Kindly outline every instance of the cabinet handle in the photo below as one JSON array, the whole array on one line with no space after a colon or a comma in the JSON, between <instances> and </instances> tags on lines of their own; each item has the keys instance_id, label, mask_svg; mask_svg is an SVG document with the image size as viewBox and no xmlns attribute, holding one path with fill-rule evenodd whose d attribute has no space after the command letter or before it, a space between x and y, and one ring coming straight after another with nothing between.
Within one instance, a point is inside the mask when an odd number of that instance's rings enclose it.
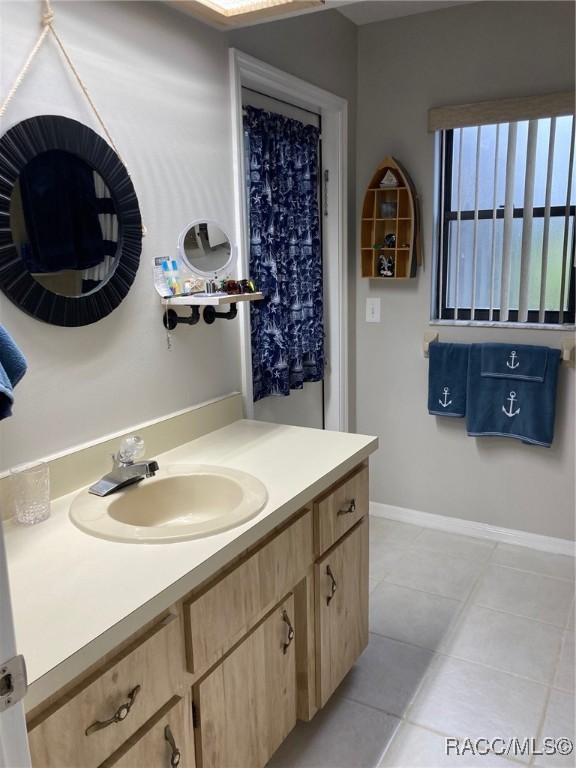
<instances>
[{"instance_id":1,"label":"cabinet handle","mask_svg":"<svg viewBox=\"0 0 576 768\"><path fill-rule=\"evenodd\" d=\"M181 754L175 743L173 736L170 729L169 725L166 725L165 730L165 738L168 742L172 750L172 753L170 759L170 764L171 768L175 768L180 764Z\"/></svg>"},{"instance_id":2,"label":"cabinet handle","mask_svg":"<svg viewBox=\"0 0 576 768\"><path fill-rule=\"evenodd\" d=\"M137 695L141 689L140 685L138 685L128 694L128 702L121 705L113 716L109 720L103 721L98 721L94 723L85 730L85 735L88 736L95 732L103 729L112 724L124 720L128 714L135 700Z\"/></svg>"},{"instance_id":3,"label":"cabinet handle","mask_svg":"<svg viewBox=\"0 0 576 768\"><path fill-rule=\"evenodd\" d=\"M344 507L340 509L337 513L337 516L342 516L346 514L350 514L355 512L356 511L356 507L355 498L353 498L349 503L348 507Z\"/></svg>"},{"instance_id":4,"label":"cabinet handle","mask_svg":"<svg viewBox=\"0 0 576 768\"><path fill-rule=\"evenodd\" d=\"M331 580L331 593L326 599L327 601L327 605L329 605L332 599L337 588L337 584L329 564L326 569L327 574Z\"/></svg>"},{"instance_id":5,"label":"cabinet handle","mask_svg":"<svg viewBox=\"0 0 576 768\"><path fill-rule=\"evenodd\" d=\"M283 620L287 625L288 630L287 635L287 641L283 645L283 653L286 654L288 649L292 642L294 638L294 630L291 623L290 619L286 610L284 610L282 617Z\"/></svg>"}]
</instances>

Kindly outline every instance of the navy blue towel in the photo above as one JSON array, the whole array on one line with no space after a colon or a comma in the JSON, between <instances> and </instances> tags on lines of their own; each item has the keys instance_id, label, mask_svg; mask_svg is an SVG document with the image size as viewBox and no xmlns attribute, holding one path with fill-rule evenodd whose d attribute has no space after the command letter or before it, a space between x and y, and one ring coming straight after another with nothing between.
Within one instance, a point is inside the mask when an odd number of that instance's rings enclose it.
<instances>
[{"instance_id":1,"label":"navy blue towel","mask_svg":"<svg viewBox=\"0 0 576 768\"><path fill-rule=\"evenodd\" d=\"M12 415L12 407L14 399L13 389L23 376L27 368L26 360L13 340L6 330L0 325L0 420Z\"/></svg>"},{"instance_id":2,"label":"navy blue towel","mask_svg":"<svg viewBox=\"0 0 576 768\"><path fill-rule=\"evenodd\" d=\"M481 352L481 376L512 378L520 380L530 380L543 382L546 374L548 347L529 345L515 345L496 343L487 343L482 345Z\"/></svg>"},{"instance_id":3,"label":"navy blue towel","mask_svg":"<svg viewBox=\"0 0 576 768\"><path fill-rule=\"evenodd\" d=\"M519 439L525 443L549 447L553 442L556 407L556 396L560 349L546 348L546 363L543 382L533 379L519 379L514 376L515 367L507 378L496 372L493 376L482 373L482 349L484 345L474 344L470 348L468 376L466 425L470 436L499 436ZM506 359L512 361L528 355L528 345L507 345Z\"/></svg>"},{"instance_id":4,"label":"navy blue towel","mask_svg":"<svg viewBox=\"0 0 576 768\"><path fill-rule=\"evenodd\" d=\"M468 360L470 345L434 342L429 345L428 409L430 414L440 416L456 417L463 418L466 413L466 400Z\"/></svg>"}]
</instances>

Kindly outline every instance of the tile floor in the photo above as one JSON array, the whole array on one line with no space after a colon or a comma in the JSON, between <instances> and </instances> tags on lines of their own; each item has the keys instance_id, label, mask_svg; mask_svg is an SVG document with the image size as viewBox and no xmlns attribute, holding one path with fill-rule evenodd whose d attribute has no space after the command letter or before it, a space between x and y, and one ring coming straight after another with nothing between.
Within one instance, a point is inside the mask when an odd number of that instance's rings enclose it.
<instances>
[{"instance_id":1,"label":"tile floor","mask_svg":"<svg viewBox=\"0 0 576 768\"><path fill-rule=\"evenodd\" d=\"M309 724L299 723L269 763L270 768L445 768L528 766L540 767L576 766L576 751L566 756L534 753L550 751L544 739L568 738L575 744L574 625L575 567L574 558L432 530L371 516L370 611L370 644L325 708ZM485 755L471 754L474 742L481 737L480 752L495 738L494 750ZM463 754L446 754L446 737L459 741ZM513 748L507 757L500 753L514 738L525 750Z\"/></svg>"}]
</instances>

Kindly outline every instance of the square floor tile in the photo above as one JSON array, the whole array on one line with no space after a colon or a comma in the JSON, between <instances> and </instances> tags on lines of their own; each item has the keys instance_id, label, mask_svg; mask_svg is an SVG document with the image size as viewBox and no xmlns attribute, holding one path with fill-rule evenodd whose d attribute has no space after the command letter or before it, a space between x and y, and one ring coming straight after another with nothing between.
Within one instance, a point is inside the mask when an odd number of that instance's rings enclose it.
<instances>
[{"instance_id":1,"label":"square floor tile","mask_svg":"<svg viewBox=\"0 0 576 768\"><path fill-rule=\"evenodd\" d=\"M373 539L370 543L369 572L370 578L381 581L399 561L407 550L392 547L386 539Z\"/></svg>"},{"instance_id":2,"label":"square floor tile","mask_svg":"<svg viewBox=\"0 0 576 768\"><path fill-rule=\"evenodd\" d=\"M575 679L576 675L575 668L575 635L574 631L567 631L565 635L557 671L554 683L554 687L567 691L575 692Z\"/></svg>"},{"instance_id":3,"label":"square floor tile","mask_svg":"<svg viewBox=\"0 0 576 768\"><path fill-rule=\"evenodd\" d=\"M443 652L453 656L492 667L543 683L550 683L555 670L559 651L564 633L563 628L518 616L489 609L476 605L471 605L461 617L452 635L442 648Z\"/></svg>"},{"instance_id":4,"label":"square floor tile","mask_svg":"<svg viewBox=\"0 0 576 768\"><path fill-rule=\"evenodd\" d=\"M403 548L407 547L411 544L421 531L421 527L384 518L370 515L370 535L371 539L377 538L382 539L386 539L391 546L398 548Z\"/></svg>"},{"instance_id":5,"label":"square floor tile","mask_svg":"<svg viewBox=\"0 0 576 768\"><path fill-rule=\"evenodd\" d=\"M403 716L421 685L434 656L435 652L372 634L368 646L337 690L338 695L384 711L389 714Z\"/></svg>"},{"instance_id":6,"label":"square floor tile","mask_svg":"<svg viewBox=\"0 0 576 768\"><path fill-rule=\"evenodd\" d=\"M575 706L574 695L566 692L552 689L550 700L548 705L542 733L542 740L549 738L555 740L562 739L571 741L572 745L576 745L575 712ZM539 756L535 761L536 766L565 766L569 768L574 768L576 754L573 749L567 754L562 754L560 748L555 754Z\"/></svg>"},{"instance_id":7,"label":"square floor tile","mask_svg":"<svg viewBox=\"0 0 576 768\"><path fill-rule=\"evenodd\" d=\"M490 559L492 563L563 579L574 581L576 570L576 561L574 557L552 554L520 546L507 544L498 544Z\"/></svg>"},{"instance_id":8,"label":"square floor tile","mask_svg":"<svg viewBox=\"0 0 576 768\"><path fill-rule=\"evenodd\" d=\"M484 566L479 562L451 556L441 553L417 549L411 547L385 577L386 582L443 596L454 599L463 600L467 597L478 578Z\"/></svg>"},{"instance_id":9,"label":"square floor tile","mask_svg":"<svg viewBox=\"0 0 576 768\"><path fill-rule=\"evenodd\" d=\"M310 723L299 722L268 763L269 768L373 768L378 765L384 751L401 721L376 710L334 695L324 708L317 713Z\"/></svg>"},{"instance_id":10,"label":"square floor tile","mask_svg":"<svg viewBox=\"0 0 576 768\"><path fill-rule=\"evenodd\" d=\"M494 543L471 537L449 533L431 529L424 529L415 539L412 546L454 556L486 562L492 553L495 547Z\"/></svg>"},{"instance_id":11,"label":"square floor tile","mask_svg":"<svg viewBox=\"0 0 576 768\"><path fill-rule=\"evenodd\" d=\"M474 603L564 627L566 622L574 594L574 585L567 581L529 572L496 565L488 564L475 592L471 598Z\"/></svg>"},{"instance_id":12,"label":"square floor tile","mask_svg":"<svg viewBox=\"0 0 576 768\"><path fill-rule=\"evenodd\" d=\"M537 734L546 701L547 687L497 670L450 657L437 657L423 686L417 696L408 718L411 722L458 737L474 739L480 737L493 738L497 736L504 738Z\"/></svg>"},{"instance_id":13,"label":"square floor tile","mask_svg":"<svg viewBox=\"0 0 576 768\"><path fill-rule=\"evenodd\" d=\"M479 754L471 755L470 751L462 753L463 743L455 744L453 737L448 737L405 722L396 733L380 764L380 768L475 768L512 768L518 764L494 754L483 755Z\"/></svg>"},{"instance_id":14,"label":"square floor tile","mask_svg":"<svg viewBox=\"0 0 576 768\"><path fill-rule=\"evenodd\" d=\"M461 609L462 602L410 589L382 581L370 596L369 613L369 621L370 631L383 636L433 650L437 649L448 632L452 623Z\"/></svg>"}]
</instances>

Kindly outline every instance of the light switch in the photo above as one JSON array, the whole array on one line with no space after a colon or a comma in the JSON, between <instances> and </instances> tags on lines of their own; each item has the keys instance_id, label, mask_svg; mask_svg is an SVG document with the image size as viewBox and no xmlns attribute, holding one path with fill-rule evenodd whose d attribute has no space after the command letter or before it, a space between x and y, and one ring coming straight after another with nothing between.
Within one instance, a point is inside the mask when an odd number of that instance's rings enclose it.
<instances>
[{"instance_id":1,"label":"light switch","mask_svg":"<svg viewBox=\"0 0 576 768\"><path fill-rule=\"evenodd\" d=\"M366 322L373 322L378 323L380 322L380 318L381 300L378 298L366 298Z\"/></svg>"}]
</instances>

